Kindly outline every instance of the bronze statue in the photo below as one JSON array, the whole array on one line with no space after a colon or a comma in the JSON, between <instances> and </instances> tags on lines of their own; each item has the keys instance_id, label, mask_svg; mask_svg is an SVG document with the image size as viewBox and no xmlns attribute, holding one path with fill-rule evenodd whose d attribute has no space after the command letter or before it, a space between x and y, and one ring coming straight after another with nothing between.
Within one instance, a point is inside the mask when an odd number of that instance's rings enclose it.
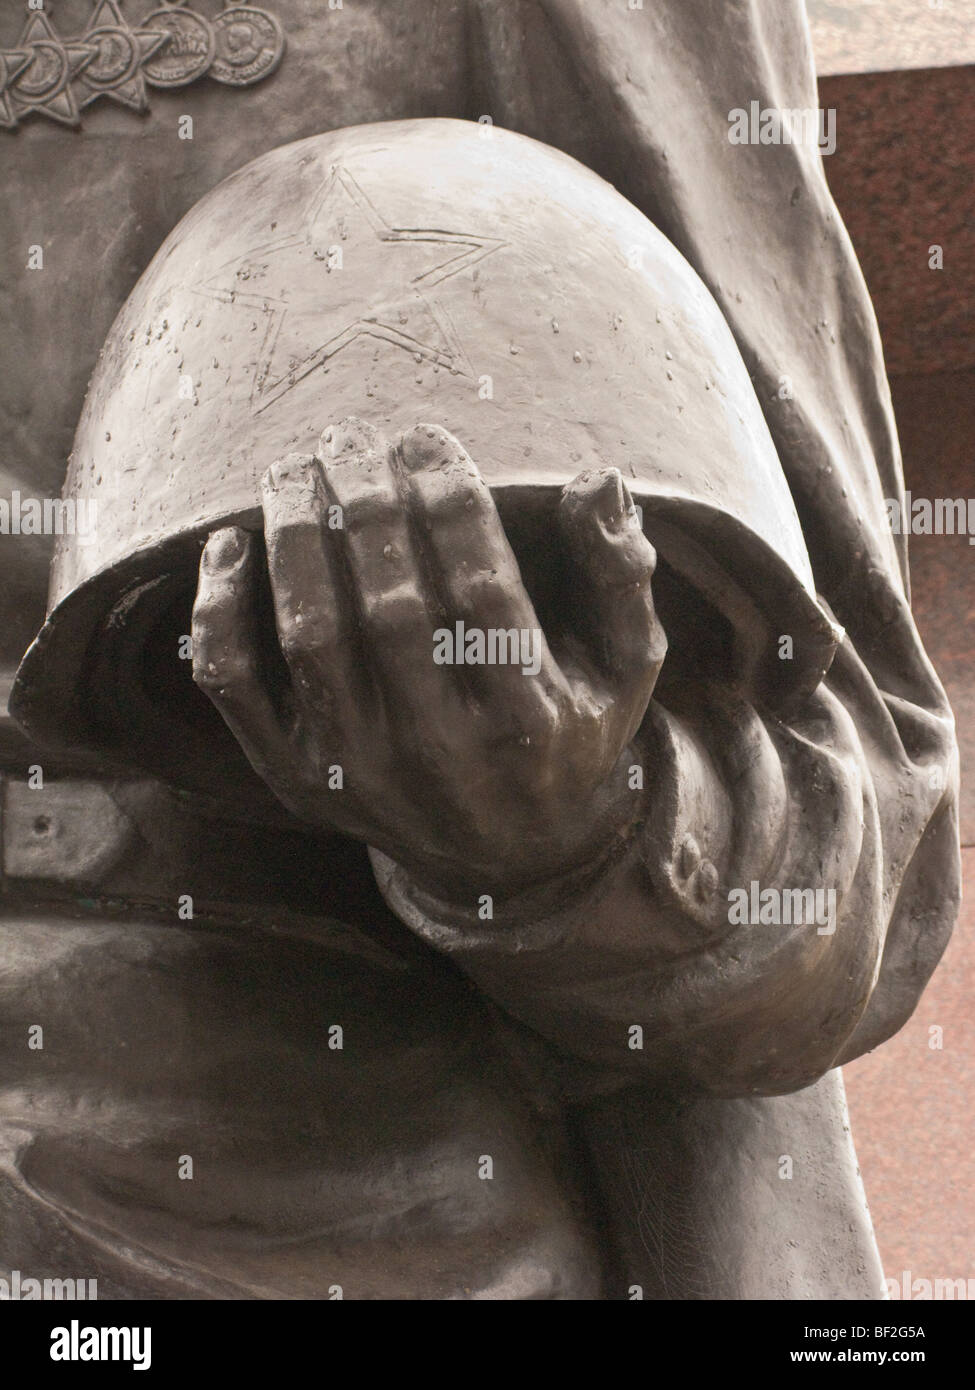
<instances>
[{"instance_id":1,"label":"bronze statue","mask_svg":"<svg viewBox=\"0 0 975 1390\"><path fill-rule=\"evenodd\" d=\"M883 1281L850 1142L839 1067L901 1026L941 953L957 906L956 758L950 712L917 638L883 499L901 484L888 398L862 284L809 150L740 147L673 122L667 90L699 67L717 113L741 83L700 39L703 4L618 13L565 3L444 5L434 41L477 33L487 124L451 95L420 111L412 95L346 101L347 125L242 161L244 134L221 137L187 183L233 168L170 232L118 315L90 381L62 499L97 504L95 532L58 537L47 620L20 668L10 706L30 742L11 743L4 809L5 1098L0 1116L0 1266L28 1270L61 1262L98 1281L101 1297L534 1298L882 1297ZM281 84L310 82L306 52L326 21L295 0L270 72L226 99L280 101ZM778 55L802 96L810 88L798 11L777 6ZM530 85L522 68L557 34L565 63ZM756 55L756 8L729 4L725 24ZM215 87L199 92L203 115L248 129ZM381 33L412 18L405 4L394 21L372 6L349 22ZM739 179L766 202L752 241ZM63 413L39 427L50 453ZM655 82L622 81L634 63Z\"/></svg>"}]
</instances>

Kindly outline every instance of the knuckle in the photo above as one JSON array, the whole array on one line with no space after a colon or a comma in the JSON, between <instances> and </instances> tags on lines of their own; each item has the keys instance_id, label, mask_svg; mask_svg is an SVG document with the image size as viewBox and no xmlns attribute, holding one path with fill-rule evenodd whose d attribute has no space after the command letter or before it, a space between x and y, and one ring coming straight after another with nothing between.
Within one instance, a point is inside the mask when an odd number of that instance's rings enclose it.
<instances>
[{"instance_id":1,"label":"knuckle","mask_svg":"<svg viewBox=\"0 0 975 1390\"><path fill-rule=\"evenodd\" d=\"M618 595L623 599L629 598L646 603L650 603L651 585L655 569L655 554L649 554L638 545L630 544L621 544L617 542L612 547L607 558L608 562L596 579L599 586Z\"/></svg>"},{"instance_id":2,"label":"knuckle","mask_svg":"<svg viewBox=\"0 0 975 1390\"><path fill-rule=\"evenodd\" d=\"M472 572L464 571L456 577L452 589L452 598L460 617L476 616L485 620L485 625L504 627L516 625L510 597L511 578L500 571L477 570Z\"/></svg>"},{"instance_id":3,"label":"knuckle","mask_svg":"<svg viewBox=\"0 0 975 1390\"><path fill-rule=\"evenodd\" d=\"M423 597L413 583L407 583L387 591L367 596L363 600L363 609L365 620L374 638L386 641L401 641L420 636L429 628Z\"/></svg>"},{"instance_id":4,"label":"knuckle","mask_svg":"<svg viewBox=\"0 0 975 1390\"><path fill-rule=\"evenodd\" d=\"M212 630L227 613L233 594L226 587L209 582L200 584L194 601L192 613L192 629L194 642L205 640L211 636Z\"/></svg>"},{"instance_id":5,"label":"knuckle","mask_svg":"<svg viewBox=\"0 0 975 1390\"><path fill-rule=\"evenodd\" d=\"M644 581L651 579L656 567L657 559L656 550L636 524L625 532L620 544L620 551L637 579Z\"/></svg>"},{"instance_id":6,"label":"knuckle","mask_svg":"<svg viewBox=\"0 0 975 1390\"><path fill-rule=\"evenodd\" d=\"M473 475L458 462L438 472L414 477L414 484L428 518L435 524L456 523L482 524L497 516L489 490L478 475Z\"/></svg>"},{"instance_id":7,"label":"knuckle","mask_svg":"<svg viewBox=\"0 0 975 1390\"><path fill-rule=\"evenodd\" d=\"M519 737L523 739L527 737L530 746L542 751L550 750L555 742L560 729L560 717L557 708L549 698L542 696L521 712L517 720Z\"/></svg>"},{"instance_id":8,"label":"knuckle","mask_svg":"<svg viewBox=\"0 0 975 1390\"><path fill-rule=\"evenodd\" d=\"M219 695L230 690L239 690L251 683L255 675L253 663L247 658L241 655L228 656L217 660L210 660L205 651L198 656L194 653L192 676L195 684L209 695Z\"/></svg>"},{"instance_id":9,"label":"knuckle","mask_svg":"<svg viewBox=\"0 0 975 1390\"><path fill-rule=\"evenodd\" d=\"M508 703L502 713L497 714L494 727L498 744L509 756L516 752L521 775L536 780L541 785L547 781L552 770L548 762L561 733L562 722L558 709L552 700L541 692L536 692L529 699L515 703Z\"/></svg>"},{"instance_id":10,"label":"knuckle","mask_svg":"<svg viewBox=\"0 0 975 1390\"><path fill-rule=\"evenodd\" d=\"M416 741L415 748L417 760L426 773L443 785L450 782L458 764L458 749L442 732L425 724Z\"/></svg>"},{"instance_id":11,"label":"knuckle","mask_svg":"<svg viewBox=\"0 0 975 1390\"><path fill-rule=\"evenodd\" d=\"M289 509L289 512L265 512L265 540L268 563L272 568L283 561L287 561L294 552L311 550L313 554L322 548L320 518L317 509Z\"/></svg>"},{"instance_id":12,"label":"knuckle","mask_svg":"<svg viewBox=\"0 0 975 1390\"><path fill-rule=\"evenodd\" d=\"M392 526L400 515L401 509L398 497L392 487L384 484L363 487L351 496L340 498L344 528L348 536L353 537L368 529Z\"/></svg>"},{"instance_id":13,"label":"knuckle","mask_svg":"<svg viewBox=\"0 0 975 1390\"><path fill-rule=\"evenodd\" d=\"M645 672L658 669L662 664L667 653L668 643L666 636L659 624L653 623L647 634L645 640L635 643L631 659L633 667L638 671Z\"/></svg>"},{"instance_id":14,"label":"knuckle","mask_svg":"<svg viewBox=\"0 0 975 1390\"><path fill-rule=\"evenodd\" d=\"M311 611L295 610L281 626L279 643L286 660L298 659L327 649L333 646L337 632L337 625L326 609L317 608Z\"/></svg>"}]
</instances>

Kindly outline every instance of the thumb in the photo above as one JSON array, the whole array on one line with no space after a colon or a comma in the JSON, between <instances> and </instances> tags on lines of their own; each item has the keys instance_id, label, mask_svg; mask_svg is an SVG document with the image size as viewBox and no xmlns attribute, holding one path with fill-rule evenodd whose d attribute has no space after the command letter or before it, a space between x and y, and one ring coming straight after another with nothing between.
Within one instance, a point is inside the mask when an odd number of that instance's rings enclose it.
<instances>
[{"instance_id":1,"label":"thumb","mask_svg":"<svg viewBox=\"0 0 975 1390\"><path fill-rule=\"evenodd\" d=\"M656 565L656 551L642 531L639 515L617 468L586 470L564 488L559 506L559 523L568 554L578 603L576 608L590 655L618 698L643 701L640 718L648 702L667 649L666 637L657 619L652 596L652 578Z\"/></svg>"}]
</instances>

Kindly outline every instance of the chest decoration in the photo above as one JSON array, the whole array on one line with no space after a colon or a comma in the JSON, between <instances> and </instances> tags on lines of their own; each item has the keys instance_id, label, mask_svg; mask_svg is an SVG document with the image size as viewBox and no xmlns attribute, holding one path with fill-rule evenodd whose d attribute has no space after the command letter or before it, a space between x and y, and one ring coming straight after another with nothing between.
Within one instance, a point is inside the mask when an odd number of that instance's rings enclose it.
<instances>
[{"instance_id":1,"label":"chest decoration","mask_svg":"<svg viewBox=\"0 0 975 1390\"><path fill-rule=\"evenodd\" d=\"M233 87L249 87L274 73L285 52L285 36L280 21L265 8L226 0L218 13L209 17L190 8L185 0L153 0L137 27L130 24L121 11L121 0L95 0L86 30L69 38L58 33L50 17L41 11L31 14L16 46L0 49L0 129L14 130L25 116L39 115L70 126L79 126L83 110L102 97L140 113L149 109L149 89L176 89L206 77Z\"/></svg>"}]
</instances>

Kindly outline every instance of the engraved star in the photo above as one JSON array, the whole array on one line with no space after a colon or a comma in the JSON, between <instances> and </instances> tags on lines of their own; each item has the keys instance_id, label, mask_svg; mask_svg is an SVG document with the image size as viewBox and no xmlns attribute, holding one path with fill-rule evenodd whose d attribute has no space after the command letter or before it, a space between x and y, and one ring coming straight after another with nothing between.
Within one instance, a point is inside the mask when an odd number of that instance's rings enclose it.
<instances>
[{"instance_id":1,"label":"engraved star","mask_svg":"<svg viewBox=\"0 0 975 1390\"><path fill-rule=\"evenodd\" d=\"M256 368L250 402L255 414L265 410L338 353L359 339L370 338L465 376L474 374L447 316L428 291L460 271L468 269L506 244L501 239L438 229L400 229L389 226L345 168L336 167L313 202L301 228L283 238L250 251L194 290L224 303L247 303L268 312L268 323ZM374 285L389 283L388 259L391 249L399 250L403 266L402 290L377 302ZM342 250L342 268L336 268L336 247Z\"/></svg>"},{"instance_id":2,"label":"engraved star","mask_svg":"<svg viewBox=\"0 0 975 1390\"><path fill-rule=\"evenodd\" d=\"M13 114L17 117L35 112L68 125L78 125L79 111L70 83L97 55L98 49L75 40L61 41L45 14L36 14L28 22L18 47L28 50L29 62L10 86Z\"/></svg>"},{"instance_id":3,"label":"engraved star","mask_svg":"<svg viewBox=\"0 0 975 1390\"><path fill-rule=\"evenodd\" d=\"M32 55L27 50L0 50L0 127L11 129L17 127L17 118L13 110L8 94L9 85L24 69L30 63Z\"/></svg>"},{"instance_id":4,"label":"engraved star","mask_svg":"<svg viewBox=\"0 0 975 1390\"><path fill-rule=\"evenodd\" d=\"M82 94L80 105L82 109L104 96L136 111L145 111L148 105L146 86L140 65L169 39L169 32L132 28L123 17L117 0L99 0L81 40L93 44L97 55L80 77L79 84Z\"/></svg>"}]
</instances>

